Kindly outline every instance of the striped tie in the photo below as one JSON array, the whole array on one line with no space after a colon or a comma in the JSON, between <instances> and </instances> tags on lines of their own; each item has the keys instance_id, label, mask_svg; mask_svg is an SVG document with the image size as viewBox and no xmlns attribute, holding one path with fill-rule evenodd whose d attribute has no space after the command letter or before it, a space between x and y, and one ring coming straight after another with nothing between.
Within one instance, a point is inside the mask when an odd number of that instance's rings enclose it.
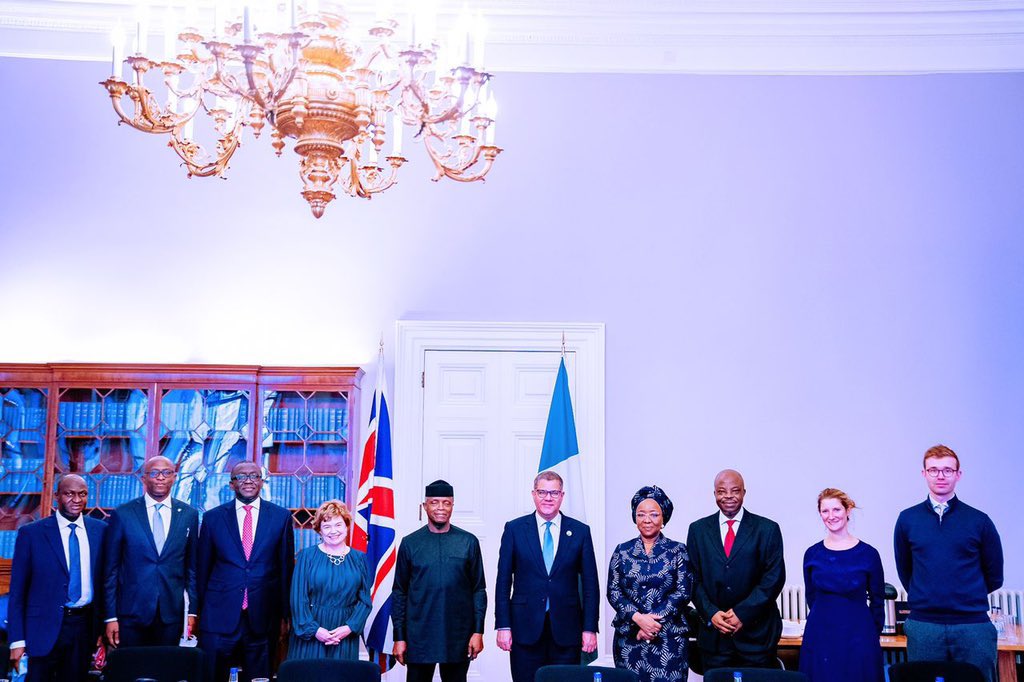
<instances>
[{"instance_id":1,"label":"striped tie","mask_svg":"<svg viewBox=\"0 0 1024 682\"><path fill-rule=\"evenodd\" d=\"M253 530L252 505L243 505L245 512L245 517L243 521L242 534L242 542L245 559L248 561L251 555L253 546ZM248 608L248 591L246 586L243 596L242 609L244 610Z\"/></svg>"}]
</instances>

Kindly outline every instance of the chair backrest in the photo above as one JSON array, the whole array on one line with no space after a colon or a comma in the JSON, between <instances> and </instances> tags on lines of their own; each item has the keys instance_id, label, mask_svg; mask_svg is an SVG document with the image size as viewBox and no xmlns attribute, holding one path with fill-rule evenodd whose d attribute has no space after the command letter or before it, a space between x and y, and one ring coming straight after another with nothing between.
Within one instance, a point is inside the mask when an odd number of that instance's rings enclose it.
<instances>
[{"instance_id":1,"label":"chair backrest","mask_svg":"<svg viewBox=\"0 0 1024 682\"><path fill-rule=\"evenodd\" d=\"M134 682L140 678L149 678L161 682L179 682L184 679L190 682L207 682L206 676L207 672L205 654L201 649L171 646L150 646L146 647L127 647L108 650L106 662L102 675L103 682Z\"/></svg>"},{"instance_id":2,"label":"chair backrest","mask_svg":"<svg viewBox=\"0 0 1024 682\"><path fill-rule=\"evenodd\" d=\"M947 682L985 682L985 678L982 672L974 665L963 662L931 661L914 661L894 664L889 668L889 676L890 682L935 682L936 678L941 677Z\"/></svg>"},{"instance_id":3,"label":"chair backrest","mask_svg":"<svg viewBox=\"0 0 1024 682\"><path fill-rule=\"evenodd\" d=\"M638 676L633 672L625 669L596 666L568 665L551 665L541 667L536 673L535 682L593 682L594 674L598 672L602 673L602 682L638 682Z\"/></svg>"},{"instance_id":4,"label":"chair backrest","mask_svg":"<svg viewBox=\"0 0 1024 682\"><path fill-rule=\"evenodd\" d=\"M278 670L277 677L277 682L380 682L381 674L377 664L367 661L339 660L325 659L291 659L282 663Z\"/></svg>"},{"instance_id":5,"label":"chair backrest","mask_svg":"<svg viewBox=\"0 0 1024 682\"><path fill-rule=\"evenodd\" d=\"M704 682L733 682L735 673L740 672L743 682L808 682L808 677L802 672L760 668L718 668L704 671Z\"/></svg>"}]
</instances>

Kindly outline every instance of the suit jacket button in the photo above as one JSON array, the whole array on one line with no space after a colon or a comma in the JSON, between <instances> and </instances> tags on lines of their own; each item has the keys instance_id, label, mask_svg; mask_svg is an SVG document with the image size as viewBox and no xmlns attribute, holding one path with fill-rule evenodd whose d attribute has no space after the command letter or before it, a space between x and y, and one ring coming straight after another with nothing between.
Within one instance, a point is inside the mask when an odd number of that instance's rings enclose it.
<instances>
[{"instance_id":1,"label":"suit jacket button","mask_svg":"<svg viewBox=\"0 0 1024 682\"><path fill-rule=\"evenodd\" d=\"M732 590L731 586L727 586L726 589L727 591L731 592Z\"/></svg>"}]
</instances>

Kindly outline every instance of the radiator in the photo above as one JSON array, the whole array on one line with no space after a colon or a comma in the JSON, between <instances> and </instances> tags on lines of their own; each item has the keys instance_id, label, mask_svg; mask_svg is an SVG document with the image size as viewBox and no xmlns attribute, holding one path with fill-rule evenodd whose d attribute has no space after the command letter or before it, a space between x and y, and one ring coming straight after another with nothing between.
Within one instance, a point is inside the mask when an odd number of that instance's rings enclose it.
<instances>
[{"instance_id":1,"label":"radiator","mask_svg":"<svg viewBox=\"0 0 1024 682\"><path fill-rule=\"evenodd\" d=\"M992 607L999 607L1006 618L1008 624L1022 624L1024 620L1024 590L1017 590L1003 589L989 595L989 602ZM807 609L803 585L788 585L783 590L777 602L783 619L802 622L806 619ZM906 592L898 588L898 600L906 600Z\"/></svg>"}]
</instances>

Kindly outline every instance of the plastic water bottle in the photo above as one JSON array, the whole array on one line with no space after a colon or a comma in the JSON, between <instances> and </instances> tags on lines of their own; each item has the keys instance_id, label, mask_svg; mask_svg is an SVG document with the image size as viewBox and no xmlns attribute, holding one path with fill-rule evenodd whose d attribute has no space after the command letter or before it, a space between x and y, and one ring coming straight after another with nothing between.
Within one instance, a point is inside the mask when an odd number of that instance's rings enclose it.
<instances>
[{"instance_id":1,"label":"plastic water bottle","mask_svg":"<svg viewBox=\"0 0 1024 682\"><path fill-rule=\"evenodd\" d=\"M602 682L602 673L599 671L595 671L594 674L593 678L593 682Z\"/></svg>"},{"instance_id":2,"label":"plastic water bottle","mask_svg":"<svg viewBox=\"0 0 1024 682\"><path fill-rule=\"evenodd\" d=\"M235 667L230 668L228 682L239 682L239 668Z\"/></svg>"},{"instance_id":3,"label":"plastic water bottle","mask_svg":"<svg viewBox=\"0 0 1024 682\"><path fill-rule=\"evenodd\" d=\"M734 671L733 676L733 682L742 682L742 673L739 671Z\"/></svg>"}]
</instances>

